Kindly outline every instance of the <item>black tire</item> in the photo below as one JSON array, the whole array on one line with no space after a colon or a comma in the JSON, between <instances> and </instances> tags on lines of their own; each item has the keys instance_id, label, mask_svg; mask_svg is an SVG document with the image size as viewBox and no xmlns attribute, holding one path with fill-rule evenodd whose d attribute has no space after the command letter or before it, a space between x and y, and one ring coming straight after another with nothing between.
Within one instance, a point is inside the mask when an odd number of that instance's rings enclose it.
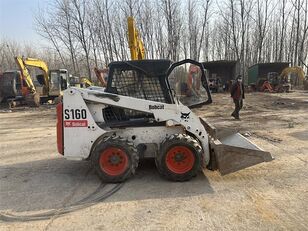
<instances>
[{"instance_id":1,"label":"black tire","mask_svg":"<svg viewBox=\"0 0 308 231\"><path fill-rule=\"evenodd\" d=\"M134 144L120 137L116 136L117 137L109 137L96 145L93 150L91 156L91 162L93 167L100 178L103 182L114 183L122 182L126 180L134 174L139 162L139 158L136 147L135 148ZM106 157L108 160L107 162Z\"/></svg>"},{"instance_id":2,"label":"black tire","mask_svg":"<svg viewBox=\"0 0 308 231\"><path fill-rule=\"evenodd\" d=\"M160 150L155 160L157 168L160 174L165 178L172 181L188 181L197 174L200 169L201 165L202 148L199 143L195 139L188 135L184 134L174 134L166 138L161 145ZM175 159L179 156L176 155L180 155L178 160ZM170 156L175 155L174 158ZM175 162L171 164L172 160ZM183 165L181 166L177 166L175 165ZM178 169L178 167L181 168L183 169Z\"/></svg>"}]
</instances>

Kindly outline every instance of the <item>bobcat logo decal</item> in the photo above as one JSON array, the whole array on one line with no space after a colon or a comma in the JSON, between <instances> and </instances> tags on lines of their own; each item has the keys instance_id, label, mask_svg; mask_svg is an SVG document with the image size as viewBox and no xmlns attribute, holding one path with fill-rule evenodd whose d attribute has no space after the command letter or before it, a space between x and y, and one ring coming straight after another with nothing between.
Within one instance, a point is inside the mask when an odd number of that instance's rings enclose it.
<instances>
[{"instance_id":1,"label":"bobcat logo decal","mask_svg":"<svg viewBox=\"0 0 308 231\"><path fill-rule=\"evenodd\" d=\"M188 113L182 113L181 111L181 119L189 119L190 112Z\"/></svg>"}]
</instances>

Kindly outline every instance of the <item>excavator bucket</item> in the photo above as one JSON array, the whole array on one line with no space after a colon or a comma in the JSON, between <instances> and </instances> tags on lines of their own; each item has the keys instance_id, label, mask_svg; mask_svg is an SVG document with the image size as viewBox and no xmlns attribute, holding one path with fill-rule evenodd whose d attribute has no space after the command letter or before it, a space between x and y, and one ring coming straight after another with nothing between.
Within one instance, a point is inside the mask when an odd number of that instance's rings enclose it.
<instances>
[{"instance_id":1,"label":"excavator bucket","mask_svg":"<svg viewBox=\"0 0 308 231\"><path fill-rule=\"evenodd\" d=\"M211 170L217 170L222 174L220 175L225 175L260 163L272 161L274 159L269 152L264 151L255 144L250 141L239 133L233 130L229 129L216 129L206 121L203 119L200 120L208 132L211 138L210 142L211 150L211 160L208 166Z\"/></svg>"}]
</instances>

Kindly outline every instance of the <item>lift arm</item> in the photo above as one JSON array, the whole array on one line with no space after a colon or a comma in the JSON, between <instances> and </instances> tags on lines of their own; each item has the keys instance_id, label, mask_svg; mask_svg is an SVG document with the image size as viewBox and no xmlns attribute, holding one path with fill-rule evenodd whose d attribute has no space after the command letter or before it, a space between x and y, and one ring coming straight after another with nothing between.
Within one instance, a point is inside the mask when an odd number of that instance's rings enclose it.
<instances>
[{"instance_id":1,"label":"lift arm","mask_svg":"<svg viewBox=\"0 0 308 231\"><path fill-rule=\"evenodd\" d=\"M38 59L30 58L25 58L24 61L25 65L33 67L36 67L42 70L43 72L45 85L48 87L49 87L49 81L48 68L47 64L43 61Z\"/></svg>"},{"instance_id":2,"label":"lift arm","mask_svg":"<svg viewBox=\"0 0 308 231\"><path fill-rule=\"evenodd\" d=\"M35 94L36 92L36 90L30 75L29 71L26 66L24 62L22 57L15 57L15 61L16 63L19 67L24 80L25 80L25 82L30 91L31 94Z\"/></svg>"},{"instance_id":3,"label":"lift arm","mask_svg":"<svg viewBox=\"0 0 308 231\"><path fill-rule=\"evenodd\" d=\"M131 60L140 60L145 58L145 51L143 43L141 39L138 31L135 25L134 19L133 17L129 17L127 18L128 28L128 40L131 56Z\"/></svg>"}]
</instances>

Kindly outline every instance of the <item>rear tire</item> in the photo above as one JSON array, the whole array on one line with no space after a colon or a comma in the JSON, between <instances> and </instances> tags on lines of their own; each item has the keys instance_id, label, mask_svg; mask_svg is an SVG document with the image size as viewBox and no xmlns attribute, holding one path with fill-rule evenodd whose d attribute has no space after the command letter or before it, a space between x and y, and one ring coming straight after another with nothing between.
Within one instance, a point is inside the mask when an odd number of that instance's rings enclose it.
<instances>
[{"instance_id":1,"label":"rear tire","mask_svg":"<svg viewBox=\"0 0 308 231\"><path fill-rule=\"evenodd\" d=\"M188 135L184 134L175 134L168 137L164 140L162 144L159 152L156 158L156 165L159 172L163 177L169 180L174 181L185 181L189 180L197 174L201 166L202 149L199 143L195 139Z\"/></svg>"},{"instance_id":2,"label":"rear tire","mask_svg":"<svg viewBox=\"0 0 308 231\"><path fill-rule=\"evenodd\" d=\"M95 146L91 157L91 161L94 168L96 172L102 181L112 183L122 182L126 180L135 173L135 171L138 165L139 159L138 155L137 150L133 144L124 139L120 137L110 137L105 140L97 144L96 148Z\"/></svg>"}]
</instances>

